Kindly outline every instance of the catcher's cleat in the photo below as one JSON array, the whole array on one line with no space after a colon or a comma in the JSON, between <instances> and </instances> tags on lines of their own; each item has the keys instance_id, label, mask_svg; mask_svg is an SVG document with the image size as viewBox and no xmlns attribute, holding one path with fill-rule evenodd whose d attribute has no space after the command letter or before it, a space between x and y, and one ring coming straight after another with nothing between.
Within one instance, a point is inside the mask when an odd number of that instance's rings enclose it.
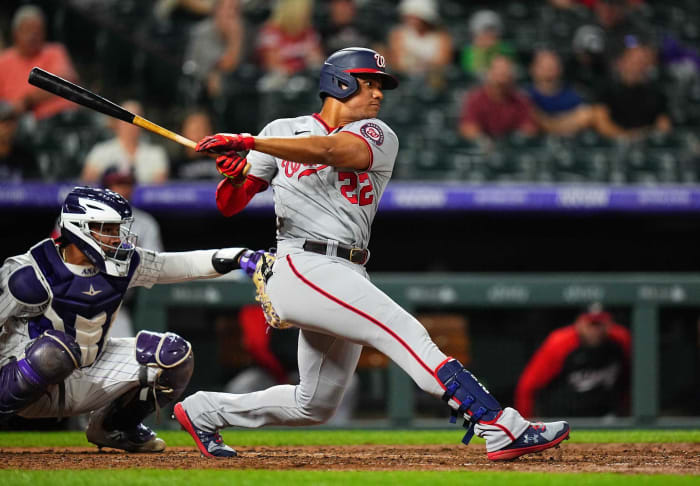
<instances>
[{"instance_id":1,"label":"catcher's cleat","mask_svg":"<svg viewBox=\"0 0 700 486\"><path fill-rule=\"evenodd\" d=\"M517 439L507 446L499 450L487 453L488 459L493 460L511 460L525 454L539 452L556 446L564 440L569 438L570 427L568 423L564 421L544 423L532 423Z\"/></svg>"},{"instance_id":2,"label":"catcher's cleat","mask_svg":"<svg viewBox=\"0 0 700 486\"><path fill-rule=\"evenodd\" d=\"M120 449L130 452L141 453L163 452L166 447L166 443L161 439L149 428L141 423L137 424L133 429L127 430L115 430L109 431L104 429L103 423L106 409L91 412L86 433L87 440L100 448L105 447Z\"/></svg>"},{"instance_id":3,"label":"catcher's cleat","mask_svg":"<svg viewBox=\"0 0 700 486\"><path fill-rule=\"evenodd\" d=\"M226 445L218 431L212 432L206 432L194 426L189 416L183 407L181 403L177 403L174 408L173 418L177 420L185 431L187 431L193 438L202 456L209 458L223 459L237 456L237 452L232 448Z\"/></svg>"}]
</instances>

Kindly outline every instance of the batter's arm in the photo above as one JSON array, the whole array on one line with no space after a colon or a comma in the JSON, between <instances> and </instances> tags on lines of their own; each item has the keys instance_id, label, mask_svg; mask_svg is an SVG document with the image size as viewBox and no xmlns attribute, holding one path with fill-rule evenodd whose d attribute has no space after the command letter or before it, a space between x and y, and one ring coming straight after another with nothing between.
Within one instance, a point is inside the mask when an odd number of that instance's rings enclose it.
<instances>
[{"instance_id":1,"label":"batter's arm","mask_svg":"<svg viewBox=\"0 0 700 486\"><path fill-rule=\"evenodd\" d=\"M253 176L248 175L246 180L242 186L235 185L228 177L224 179L218 184L216 192L216 201L217 207L223 216L229 217L241 211L257 193L265 190L268 186L268 182Z\"/></svg>"},{"instance_id":2,"label":"batter's arm","mask_svg":"<svg viewBox=\"0 0 700 486\"><path fill-rule=\"evenodd\" d=\"M369 168L372 157L371 149L366 141L361 137L355 134L347 132L342 132L329 136L290 137L255 137L255 150L287 160L309 164L320 164L343 168L350 168L358 170L365 170Z\"/></svg>"}]
</instances>

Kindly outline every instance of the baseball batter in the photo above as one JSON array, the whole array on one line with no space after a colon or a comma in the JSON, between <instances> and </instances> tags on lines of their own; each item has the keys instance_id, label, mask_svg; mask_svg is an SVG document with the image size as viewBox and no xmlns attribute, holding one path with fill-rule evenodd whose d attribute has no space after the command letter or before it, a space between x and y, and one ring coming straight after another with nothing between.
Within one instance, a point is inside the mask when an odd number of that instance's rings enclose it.
<instances>
[{"instance_id":1,"label":"baseball batter","mask_svg":"<svg viewBox=\"0 0 700 486\"><path fill-rule=\"evenodd\" d=\"M174 416L192 436L202 454L208 457L232 457L237 453L222 442L219 429L230 426L303 425L322 423L332 416L357 365L362 346L372 346L390 357L425 391L448 402L455 416L465 417L466 444L474 433L485 439L489 459L509 459L555 446L570 435L567 422L531 424L512 408L503 408L458 361L446 356L437 348L422 325L412 316L371 283L364 266L368 259L371 225L393 169L399 144L396 134L377 117L385 91L398 87L397 79L385 72L385 57L369 49L351 48L338 51L327 59L320 74L321 112L312 115L270 122L256 138L248 134L218 134L202 139L197 150L232 151L216 160L218 169L226 177L217 187L216 200L222 214L229 216L243 209L255 194L272 185L277 219L277 256L269 269L273 257L260 251L251 260L264 283L259 289L269 323L274 326L296 325L301 329L298 346L300 384L275 386L263 391L240 395L199 391L175 406ZM247 176L242 175L248 162L251 168Z\"/></svg>"},{"instance_id":2,"label":"baseball batter","mask_svg":"<svg viewBox=\"0 0 700 486\"><path fill-rule=\"evenodd\" d=\"M171 253L156 253L135 246L136 236L129 230L133 221L131 206L122 196L109 190L78 186L67 195L59 219L61 235L57 241L46 239L36 244L26 253L8 258L0 268L0 421L16 414L28 418L68 416L91 412L86 434L89 441L97 445L122 449L133 452L161 452L166 443L141 421L159 407L178 399L190 380L194 364L191 344L177 334L142 331L134 338L109 339L110 329L128 288L214 277L238 267L238 258L252 252L242 248Z\"/></svg>"}]
</instances>

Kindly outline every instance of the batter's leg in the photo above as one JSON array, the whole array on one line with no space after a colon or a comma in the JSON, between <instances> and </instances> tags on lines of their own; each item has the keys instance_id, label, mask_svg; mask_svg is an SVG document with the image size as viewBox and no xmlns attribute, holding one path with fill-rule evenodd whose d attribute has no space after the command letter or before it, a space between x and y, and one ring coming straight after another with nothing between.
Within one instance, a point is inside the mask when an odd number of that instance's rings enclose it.
<instances>
[{"instance_id":1,"label":"batter's leg","mask_svg":"<svg viewBox=\"0 0 700 486\"><path fill-rule=\"evenodd\" d=\"M423 390L437 397L449 398L449 405L463 414L473 414L469 407L461 409L462 400L445 395L448 380L459 371L456 382L462 390L469 389L469 397L484 388L467 371L469 381L461 371L465 368L439 351L422 324L374 285L354 267L334 259L302 254L293 254L277 260L274 269L274 274L268 283L268 292L281 319L304 324L304 328L337 335L361 344L372 346L386 355L406 371ZM513 408L503 409L485 390L483 395L488 413L477 414L473 423L479 422L474 431L486 439L488 451L504 448L528 429L529 423ZM481 407L482 402L478 400L472 402L475 414Z\"/></svg>"},{"instance_id":2,"label":"batter's leg","mask_svg":"<svg viewBox=\"0 0 700 486\"><path fill-rule=\"evenodd\" d=\"M355 370L363 347L338 337L302 329L299 334L298 355L300 381L298 385L278 385L265 390L246 394L232 394L200 391L186 398L181 404L196 429L212 432L227 426L258 427L266 425L305 425L322 423L330 419L339 404Z\"/></svg>"}]
</instances>

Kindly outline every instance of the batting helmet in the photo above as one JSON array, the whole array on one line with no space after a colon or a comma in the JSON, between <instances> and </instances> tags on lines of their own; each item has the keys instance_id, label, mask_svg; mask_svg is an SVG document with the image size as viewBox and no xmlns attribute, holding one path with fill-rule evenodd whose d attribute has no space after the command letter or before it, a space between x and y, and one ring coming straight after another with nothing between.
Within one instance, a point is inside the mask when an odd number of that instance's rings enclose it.
<instances>
[{"instance_id":1,"label":"batting helmet","mask_svg":"<svg viewBox=\"0 0 700 486\"><path fill-rule=\"evenodd\" d=\"M379 75L382 81L382 89L387 90L397 88L398 80L393 76L385 72L386 65L384 56L371 49L356 47L342 49L335 52L325 61L320 74L319 90L322 100L326 95L342 100L354 94L359 88L355 75L364 74Z\"/></svg>"}]
</instances>

